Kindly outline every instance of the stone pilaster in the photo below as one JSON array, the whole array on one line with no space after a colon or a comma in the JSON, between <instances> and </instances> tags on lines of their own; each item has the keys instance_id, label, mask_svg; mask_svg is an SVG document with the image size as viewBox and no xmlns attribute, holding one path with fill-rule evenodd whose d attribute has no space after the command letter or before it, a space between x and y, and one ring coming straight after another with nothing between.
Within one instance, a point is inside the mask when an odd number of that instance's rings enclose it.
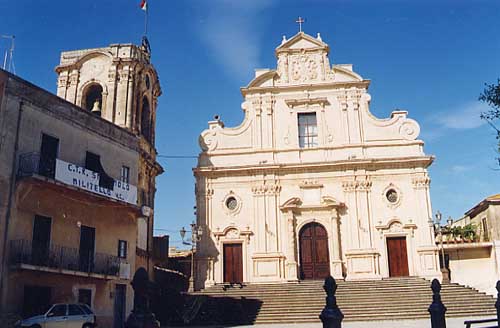
<instances>
[{"instance_id":1,"label":"stone pilaster","mask_svg":"<svg viewBox=\"0 0 500 328\"><path fill-rule=\"evenodd\" d=\"M332 239L332 258L333 256L331 271L331 275L336 279L343 279L342 270L341 250L340 237L340 227L339 223L340 219L338 213L336 209L332 209L331 219Z\"/></svg>"}]
</instances>

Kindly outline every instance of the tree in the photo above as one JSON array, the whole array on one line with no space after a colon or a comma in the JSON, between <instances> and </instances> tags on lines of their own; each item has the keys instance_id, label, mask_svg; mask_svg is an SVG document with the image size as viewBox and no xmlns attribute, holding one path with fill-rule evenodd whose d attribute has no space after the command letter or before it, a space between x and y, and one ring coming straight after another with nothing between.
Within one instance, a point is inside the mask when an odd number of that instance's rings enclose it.
<instances>
[{"instance_id":1,"label":"tree","mask_svg":"<svg viewBox=\"0 0 500 328\"><path fill-rule=\"evenodd\" d=\"M500 155L500 129L493 123L500 118L500 79L498 79L496 84L487 84L483 92L479 95L479 100L487 103L491 108L491 109L486 112L481 113L481 119L484 119L496 132L496 138L498 142L498 147L497 151ZM500 157L497 160L500 167Z\"/></svg>"}]
</instances>

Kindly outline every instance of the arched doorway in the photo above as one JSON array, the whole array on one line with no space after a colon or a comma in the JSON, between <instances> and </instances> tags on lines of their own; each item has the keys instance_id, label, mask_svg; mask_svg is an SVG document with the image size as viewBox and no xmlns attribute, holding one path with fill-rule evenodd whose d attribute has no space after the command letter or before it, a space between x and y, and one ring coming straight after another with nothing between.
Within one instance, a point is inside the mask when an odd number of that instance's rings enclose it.
<instances>
[{"instance_id":1,"label":"arched doorway","mask_svg":"<svg viewBox=\"0 0 500 328\"><path fill-rule=\"evenodd\" d=\"M313 222L304 226L299 232L300 262L300 275L301 279L323 279L330 275L329 255L328 246L328 235L326 230L320 223Z\"/></svg>"}]
</instances>

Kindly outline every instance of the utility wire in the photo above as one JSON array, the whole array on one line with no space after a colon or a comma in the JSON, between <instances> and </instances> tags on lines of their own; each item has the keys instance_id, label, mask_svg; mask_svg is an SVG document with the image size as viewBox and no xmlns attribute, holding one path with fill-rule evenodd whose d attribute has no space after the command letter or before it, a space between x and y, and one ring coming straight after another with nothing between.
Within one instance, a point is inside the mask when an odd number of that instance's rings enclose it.
<instances>
[{"instance_id":1,"label":"utility wire","mask_svg":"<svg viewBox=\"0 0 500 328\"><path fill-rule=\"evenodd\" d=\"M195 159L199 157L197 156L191 156L175 155L157 155L157 157L163 158L178 159L182 159L193 158Z\"/></svg>"}]
</instances>

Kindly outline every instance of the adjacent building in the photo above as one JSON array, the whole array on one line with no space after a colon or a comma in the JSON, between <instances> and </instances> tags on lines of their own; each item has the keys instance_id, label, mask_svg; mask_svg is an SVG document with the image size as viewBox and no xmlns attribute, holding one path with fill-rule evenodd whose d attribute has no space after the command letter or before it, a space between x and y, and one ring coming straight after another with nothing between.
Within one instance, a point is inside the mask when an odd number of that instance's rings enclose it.
<instances>
[{"instance_id":1,"label":"adjacent building","mask_svg":"<svg viewBox=\"0 0 500 328\"><path fill-rule=\"evenodd\" d=\"M402 110L393 111L388 119L376 119L369 110L371 96L367 92L370 82L355 72L350 64L330 65L328 45L320 39L301 32L276 47L277 69L259 69L248 86L242 88L244 120L239 126L228 128L217 115L199 138L201 152L195 169L198 224L205 230L196 255L196 286L200 288L223 282L281 282L323 278L328 275L349 280L402 276L441 277L432 224L428 223L432 213L429 192L430 179L427 170L434 157L424 154L423 141L419 140L419 125Z\"/></svg>"},{"instance_id":2,"label":"adjacent building","mask_svg":"<svg viewBox=\"0 0 500 328\"><path fill-rule=\"evenodd\" d=\"M1 312L17 313L26 316L38 314L51 304L58 302L81 302L89 304L95 310L100 327L121 327L133 304L133 293L130 282L137 267L146 267L152 278L153 220L155 177L163 171L156 159L154 143L157 98L161 93L157 75L150 63L150 54L147 48L127 44L62 53L60 65L56 69L59 75L57 96L4 71L0 71L0 186L4 192L0 193Z\"/></svg>"},{"instance_id":3,"label":"adjacent building","mask_svg":"<svg viewBox=\"0 0 500 328\"><path fill-rule=\"evenodd\" d=\"M500 280L500 194L498 194L487 197L467 211L462 218L454 222L450 233L444 235L442 247L444 248L445 263L450 272L451 281L457 283L470 286L493 295L498 294L495 287L497 281Z\"/></svg>"},{"instance_id":4,"label":"adjacent building","mask_svg":"<svg viewBox=\"0 0 500 328\"><path fill-rule=\"evenodd\" d=\"M149 50L149 44L145 38L141 47L130 44L113 44L107 47L62 52L60 60L60 64L55 68L58 75L57 95L66 100L101 117L106 120L133 133L139 140L138 181L137 180L138 202L146 212L145 219L138 222L138 229L137 267L145 267L151 274L153 265L152 258L153 232L154 218L154 198L156 191L155 178L164 171L156 159L155 137L156 113L158 98L162 93L157 73L151 62L151 54Z\"/></svg>"}]
</instances>

